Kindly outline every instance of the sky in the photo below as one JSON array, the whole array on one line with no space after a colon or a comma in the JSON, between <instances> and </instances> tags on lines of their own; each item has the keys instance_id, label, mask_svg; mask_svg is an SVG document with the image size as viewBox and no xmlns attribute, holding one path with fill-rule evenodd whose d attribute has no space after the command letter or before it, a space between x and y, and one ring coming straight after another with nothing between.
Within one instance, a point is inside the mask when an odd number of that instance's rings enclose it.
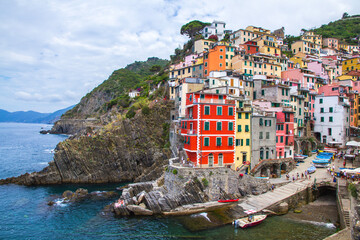
<instances>
[{"instance_id":1,"label":"sky","mask_svg":"<svg viewBox=\"0 0 360 240\"><path fill-rule=\"evenodd\" d=\"M188 39L179 33L182 25L192 20L200 20L206 22L217 20L226 22L226 29L235 30L252 25L272 30L285 27L285 34L299 35L301 28L309 29L341 18L343 13L360 14L360 0L313 0L309 1L255 0L250 1L236 0L221 1L211 0L182 1L162 0L126 1L120 0L1 0L0 5L0 108L11 112L32 110L42 112L52 112L78 103L82 97L109 77L114 70L121 68L135 61L143 61L150 57L169 59L175 48L182 46Z\"/></svg>"}]
</instances>

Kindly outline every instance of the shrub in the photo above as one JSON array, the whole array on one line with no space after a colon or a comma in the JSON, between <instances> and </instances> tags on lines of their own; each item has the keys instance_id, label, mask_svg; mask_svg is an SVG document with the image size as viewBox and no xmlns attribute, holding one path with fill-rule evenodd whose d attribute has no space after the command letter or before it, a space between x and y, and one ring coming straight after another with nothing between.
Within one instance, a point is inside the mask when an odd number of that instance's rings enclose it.
<instances>
[{"instance_id":1,"label":"shrub","mask_svg":"<svg viewBox=\"0 0 360 240\"><path fill-rule=\"evenodd\" d=\"M150 108L147 106L142 107L142 111L141 109L143 115L146 115L150 114Z\"/></svg>"},{"instance_id":2,"label":"shrub","mask_svg":"<svg viewBox=\"0 0 360 240\"><path fill-rule=\"evenodd\" d=\"M356 184L350 183L348 186L349 191L350 189L351 195L355 198L357 198L357 189L355 185Z\"/></svg>"},{"instance_id":3,"label":"shrub","mask_svg":"<svg viewBox=\"0 0 360 240\"><path fill-rule=\"evenodd\" d=\"M209 176L212 176L213 174L212 170L211 172L210 170Z\"/></svg>"},{"instance_id":4,"label":"shrub","mask_svg":"<svg viewBox=\"0 0 360 240\"><path fill-rule=\"evenodd\" d=\"M178 173L177 169L175 169L171 172L175 175Z\"/></svg>"},{"instance_id":5,"label":"shrub","mask_svg":"<svg viewBox=\"0 0 360 240\"><path fill-rule=\"evenodd\" d=\"M133 108L129 108L131 109L127 112L126 117L126 118L130 119L134 117L136 113L134 109Z\"/></svg>"},{"instance_id":6,"label":"shrub","mask_svg":"<svg viewBox=\"0 0 360 240\"><path fill-rule=\"evenodd\" d=\"M205 178L204 179L203 177L202 182L205 188L206 187L210 184L209 183L208 180Z\"/></svg>"}]
</instances>

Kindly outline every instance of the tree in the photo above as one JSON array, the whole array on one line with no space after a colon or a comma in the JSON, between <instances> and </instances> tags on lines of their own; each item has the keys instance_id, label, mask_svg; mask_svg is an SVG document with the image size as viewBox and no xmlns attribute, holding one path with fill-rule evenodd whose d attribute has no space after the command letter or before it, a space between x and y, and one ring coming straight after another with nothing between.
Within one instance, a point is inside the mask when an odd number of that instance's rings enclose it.
<instances>
[{"instance_id":1,"label":"tree","mask_svg":"<svg viewBox=\"0 0 360 240\"><path fill-rule=\"evenodd\" d=\"M210 35L208 39L208 40L212 40L216 42L218 41L218 36L216 35Z\"/></svg>"},{"instance_id":2,"label":"tree","mask_svg":"<svg viewBox=\"0 0 360 240\"><path fill-rule=\"evenodd\" d=\"M153 65L150 69L151 72L159 72L161 70L161 66L159 65Z\"/></svg>"},{"instance_id":3,"label":"tree","mask_svg":"<svg viewBox=\"0 0 360 240\"><path fill-rule=\"evenodd\" d=\"M346 12L345 12L342 17L342 19L344 19L350 17L348 13Z\"/></svg>"},{"instance_id":4,"label":"tree","mask_svg":"<svg viewBox=\"0 0 360 240\"><path fill-rule=\"evenodd\" d=\"M186 24L181 27L180 33L183 35L185 35L192 39L194 39L195 36L201 33L201 30L206 26L210 25L210 23L205 23L198 20L193 20Z\"/></svg>"},{"instance_id":5,"label":"tree","mask_svg":"<svg viewBox=\"0 0 360 240\"><path fill-rule=\"evenodd\" d=\"M222 40L223 41L230 41L230 34L228 33L227 32Z\"/></svg>"}]
</instances>

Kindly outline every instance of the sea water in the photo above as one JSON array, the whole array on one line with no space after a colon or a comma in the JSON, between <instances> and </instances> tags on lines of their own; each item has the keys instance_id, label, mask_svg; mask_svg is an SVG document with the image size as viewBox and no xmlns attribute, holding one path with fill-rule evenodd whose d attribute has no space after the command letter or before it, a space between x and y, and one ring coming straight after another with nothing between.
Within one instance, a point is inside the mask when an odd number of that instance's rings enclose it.
<instances>
[{"instance_id":1,"label":"sea water","mask_svg":"<svg viewBox=\"0 0 360 240\"><path fill-rule=\"evenodd\" d=\"M109 184L107 185L72 185L28 187L15 185L6 185L0 186L0 239L222 239L293 239L300 240L321 239L334 233L335 229L330 225L292 220L285 217L269 217L263 223L256 227L244 230L240 229L235 229L230 225L213 229L196 232L192 232L183 227L178 219L174 217L167 218L163 217L115 217L102 214L102 209L116 199L111 199L99 201L86 201L78 203L62 203L60 196L64 190L75 190L81 186L91 191L115 190L120 184ZM47 163L53 159L53 151L57 143L66 139L65 135L38 134L42 128L49 129L51 125L38 124L0 123L0 179L40 170L47 166ZM55 201L56 205L50 206L46 205L51 200ZM200 213L199 216L207 217L207 213Z\"/></svg>"}]
</instances>

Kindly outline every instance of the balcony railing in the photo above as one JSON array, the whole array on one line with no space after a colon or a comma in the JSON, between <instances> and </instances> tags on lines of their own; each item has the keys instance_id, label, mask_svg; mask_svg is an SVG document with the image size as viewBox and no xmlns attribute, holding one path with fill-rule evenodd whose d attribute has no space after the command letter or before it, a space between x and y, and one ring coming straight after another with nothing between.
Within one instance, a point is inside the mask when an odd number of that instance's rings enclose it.
<instances>
[{"instance_id":1,"label":"balcony railing","mask_svg":"<svg viewBox=\"0 0 360 240\"><path fill-rule=\"evenodd\" d=\"M194 99L194 103L205 103L222 104L235 104L235 100L219 99L206 99L196 98L198 99Z\"/></svg>"},{"instance_id":2,"label":"balcony railing","mask_svg":"<svg viewBox=\"0 0 360 240\"><path fill-rule=\"evenodd\" d=\"M194 128L193 130L187 129L185 132L185 134L190 135L196 135L196 131Z\"/></svg>"}]
</instances>

